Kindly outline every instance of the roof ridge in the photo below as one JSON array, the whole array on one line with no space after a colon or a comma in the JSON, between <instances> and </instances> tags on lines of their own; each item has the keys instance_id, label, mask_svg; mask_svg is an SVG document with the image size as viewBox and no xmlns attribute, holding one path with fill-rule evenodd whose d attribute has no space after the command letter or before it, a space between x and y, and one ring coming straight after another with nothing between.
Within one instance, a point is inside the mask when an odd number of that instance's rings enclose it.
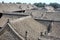
<instances>
[{"instance_id":1,"label":"roof ridge","mask_svg":"<svg viewBox=\"0 0 60 40\"><path fill-rule=\"evenodd\" d=\"M12 27L10 23L8 23L8 24L11 29L17 36L23 40L25 40L25 38L16 32L13 27Z\"/></svg>"},{"instance_id":2,"label":"roof ridge","mask_svg":"<svg viewBox=\"0 0 60 40\"><path fill-rule=\"evenodd\" d=\"M16 22L20 20L20 21L28 18L33 18L30 16L25 16L27 17L23 17L16 19L15 19L9 22Z\"/></svg>"}]
</instances>

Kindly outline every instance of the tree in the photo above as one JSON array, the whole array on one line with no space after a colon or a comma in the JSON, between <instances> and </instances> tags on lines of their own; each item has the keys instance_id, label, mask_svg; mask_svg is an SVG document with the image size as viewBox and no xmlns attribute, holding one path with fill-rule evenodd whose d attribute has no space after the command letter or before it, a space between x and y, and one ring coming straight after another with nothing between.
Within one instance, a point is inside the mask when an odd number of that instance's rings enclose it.
<instances>
[{"instance_id":1,"label":"tree","mask_svg":"<svg viewBox=\"0 0 60 40\"><path fill-rule=\"evenodd\" d=\"M39 2L41 3L34 3L35 6L39 7L43 7L47 4L43 3Z\"/></svg>"},{"instance_id":2,"label":"tree","mask_svg":"<svg viewBox=\"0 0 60 40\"><path fill-rule=\"evenodd\" d=\"M16 2L16 4L21 4L21 2Z\"/></svg>"},{"instance_id":3,"label":"tree","mask_svg":"<svg viewBox=\"0 0 60 40\"><path fill-rule=\"evenodd\" d=\"M8 2L11 4L13 2Z\"/></svg>"},{"instance_id":4,"label":"tree","mask_svg":"<svg viewBox=\"0 0 60 40\"><path fill-rule=\"evenodd\" d=\"M55 8L56 10L56 8L60 8L60 4L56 3L50 3L49 5Z\"/></svg>"},{"instance_id":5,"label":"tree","mask_svg":"<svg viewBox=\"0 0 60 40\"><path fill-rule=\"evenodd\" d=\"M43 3L39 2L41 3L34 3L35 6L40 7L45 7L43 6L48 5L54 7L56 10L56 8L60 8L60 4L56 3L51 3L49 4Z\"/></svg>"},{"instance_id":6,"label":"tree","mask_svg":"<svg viewBox=\"0 0 60 40\"><path fill-rule=\"evenodd\" d=\"M2 4L4 4L4 1L2 1Z\"/></svg>"}]
</instances>

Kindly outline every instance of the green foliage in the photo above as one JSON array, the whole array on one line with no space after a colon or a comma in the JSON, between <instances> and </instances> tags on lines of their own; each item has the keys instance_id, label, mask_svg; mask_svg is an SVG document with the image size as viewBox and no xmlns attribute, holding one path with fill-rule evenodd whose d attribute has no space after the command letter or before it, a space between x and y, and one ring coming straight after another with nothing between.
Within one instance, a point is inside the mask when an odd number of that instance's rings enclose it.
<instances>
[{"instance_id":1,"label":"green foliage","mask_svg":"<svg viewBox=\"0 0 60 40\"><path fill-rule=\"evenodd\" d=\"M56 3L50 3L49 5L55 8L60 8L60 4Z\"/></svg>"},{"instance_id":2,"label":"green foliage","mask_svg":"<svg viewBox=\"0 0 60 40\"><path fill-rule=\"evenodd\" d=\"M4 4L4 1L2 1L2 4Z\"/></svg>"},{"instance_id":3,"label":"green foliage","mask_svg":"<svg viewBox=\"0 0 60 40\"><path fill-rule=\"evenodd\" d=\"M21 4L21 2L16 2L16 4Z\"/></svg>"},{"instance_id":4,"label":"green foliage","mask_svg":"<svg viewBox=\"0 0 60 40\"><path fill-rule=\"evenodd\" d=\"M43 7L47 4L43 3L34 3L35 6L39 7Z\"/></svg>"},{"instance_id":5,"label":"green foliage","mask_svg":"<svg viewBox=\"0 0 60 40\"><path fill-rule=\"evenodd\" d=\"M55 8L60 8L60 4L56 3L52 3L48 4L44 3L39 2L41 3L34 3L35 6L40 7L45 7L43 6L47 5L51 6Z\"/></svg>"}]
</instances>

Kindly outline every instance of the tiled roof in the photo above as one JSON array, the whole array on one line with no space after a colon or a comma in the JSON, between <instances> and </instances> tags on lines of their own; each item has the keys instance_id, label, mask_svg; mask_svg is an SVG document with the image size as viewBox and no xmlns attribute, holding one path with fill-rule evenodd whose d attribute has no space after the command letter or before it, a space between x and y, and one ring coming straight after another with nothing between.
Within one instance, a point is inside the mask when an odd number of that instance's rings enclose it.
<instances>
[{"instance_id":1,"label":"tiled roof","mask_svg":"<svg viewBox=\"0 0 60 40\"><path fill-rule=\"evenodd\" d=\"M11 21L10 22L10 23L12 26L17 32L18 33L25 37L25 33L27 30L28 34L28 39L32 39L31 40L35 39L35 40L39 37L40 33L41 32L45 32L46 30L46 26L43 25L39 23L29 16L21 18Z\"/></svg>"},{"instance_id":2,"label":"tiled roof","mask_svg":"<svg viewBox=\"0 0 60 40\"><path fill-rule=\"evenodd\" d=\"M7 18L2 17L1 19L0 17L0 27L3 27L7 21Z\"/></svg>"}]
</instances>

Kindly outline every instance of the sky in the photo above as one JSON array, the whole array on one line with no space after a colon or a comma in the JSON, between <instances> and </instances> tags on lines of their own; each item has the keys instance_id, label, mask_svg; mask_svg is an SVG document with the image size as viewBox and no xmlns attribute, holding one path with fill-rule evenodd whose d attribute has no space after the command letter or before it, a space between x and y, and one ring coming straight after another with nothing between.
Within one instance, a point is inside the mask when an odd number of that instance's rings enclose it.
<instances>
[{"instance_id":1,"label":"sky","mask_svg":"<svg viewBox=\"0 0 60 40\"><path fill-rule=\"evenodd\" d=\"M31 4L35 3L39 3L40 2L49 4L50 3L54 3L55 2L60 4L60 0L0 0L1 3L3 1L7 3L12 2L16 2L27 3L31 3Z\"/></svg>"}]
</instances>

